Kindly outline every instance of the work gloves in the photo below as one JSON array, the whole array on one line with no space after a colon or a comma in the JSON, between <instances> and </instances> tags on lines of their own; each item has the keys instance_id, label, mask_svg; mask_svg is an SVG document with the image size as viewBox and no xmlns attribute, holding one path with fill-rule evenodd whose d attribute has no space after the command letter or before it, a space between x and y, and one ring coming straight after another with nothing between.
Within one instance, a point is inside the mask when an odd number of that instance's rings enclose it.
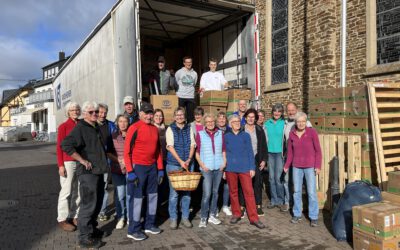
<instances>
[{"instance_id":1,"label":"work gloves","mask_svg":"<svg viewBox=\"0 0 400 250\"><path fill-rule=\"evenodd\" d=\"M139 183L139 180L137 176L134 172L129 172L128 175L128 182L133 183L135 187L138 187Z\"/></svg>"},{"instance_id":2,"label":"work gloves","mask_svg":"<svg viewBox=\"0 0 400 250\"><path fill-rule=\"evenodd\" d=\"M161 185L163 181L164 175L164 171L163 170L159 170L158 173L158 185Z\"/></svg>"}]
</instances>

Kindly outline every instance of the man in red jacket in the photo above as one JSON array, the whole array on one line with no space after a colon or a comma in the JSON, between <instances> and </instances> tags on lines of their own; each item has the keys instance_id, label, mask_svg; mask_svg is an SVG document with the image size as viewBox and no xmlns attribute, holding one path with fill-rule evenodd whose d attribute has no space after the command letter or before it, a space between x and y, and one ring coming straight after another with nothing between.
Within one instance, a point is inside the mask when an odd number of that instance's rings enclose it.
<instances>
[{"instance_id":1,"label":"man in red jacket","mask_svg":"<svg viewBox=\"0 0 400 250\"><path fill-rule=\"evenodd\" d=\"M71 232L76 230L80 199L78 189L78 179L76 175L76 170L77 164L76 160L64 152L61 147L61 143L77 124L81 111L80 106L74 102L69 102L66 106L66 115L68 119L58 127L57 148L57 161L59 170L61 190L60 190L58 202L58 216L57 218L59 226L65 231Z\"/></svg>"},{"instance_id":2,"label":"man in red jacket","mask_svg":"<svg viewBox=\"0 0 400 250\"><path fill-rule=\"evenodd\" d=\"M143 197L145 191L148 200L147 211L144 228L144 233L157 234L162 232L155 224L155 219L157 207L158 191L158 186L162 181L164 173L163 170L163 163L161 147L158 134L158 128L151 123L153 116L153 106L148 103L143 103L140 108L139 121L130 126L127 132L124 149L124 159L128 176L128 193L130 194L129 203L129 224L127 237L138 241L148 238L142 231L141 221L140 223Z\"/></svg>"}]
</instances>

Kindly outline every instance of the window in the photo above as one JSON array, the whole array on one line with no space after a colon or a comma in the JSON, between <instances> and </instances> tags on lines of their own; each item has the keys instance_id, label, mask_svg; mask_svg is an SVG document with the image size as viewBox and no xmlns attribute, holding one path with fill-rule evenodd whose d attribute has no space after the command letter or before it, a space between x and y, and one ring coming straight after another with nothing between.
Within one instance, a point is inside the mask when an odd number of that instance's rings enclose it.
<instances>
[{"instance_id":1,"label":"window","mask_svg":"<svg viewBox=\"0 0 400 250\"><path fill-rule=\"evenodd\" d=\"M291 0L268 0L266 8L267 11L266 16L266 64L266 82L266 86L265 91L274 91L287 89L291 88L291 68L290 64L291 60L290 50L291 32L290 28L291 26Z\"/></svg>"},{"instance_id":2,"label":"window","mask_svg":"<svg viewBox=\"0 0 400 250\"><path fill-rule=\"evenodd\" d=\"M400 0L376 0L376 19L377 41L377 64L383 64L395 62L400 61Z\"/></svg>"},{"instance_id":3,"label":"window","mask_svg":"<svg viewBox=\"0 0 400 250\"><path fill-rule=\"evenodd\" d=\"M399 72L400 64L400 0L368 0L366 5L367 9L367 18L366 37L367 53L366 58L367 68L366 75L369 76Z\"/></svg>"},{"instance_id":4,"label":"window","mask_svg":"<svg viewBox=\"0 0 400 250\"><path fill-rule=\"evenodd\" d=\"M288 7L287 0L273 0L272 4L272 57L271 62L272 60L271 84L273 85L288 82Z\"/></svg>"}]
</instances>

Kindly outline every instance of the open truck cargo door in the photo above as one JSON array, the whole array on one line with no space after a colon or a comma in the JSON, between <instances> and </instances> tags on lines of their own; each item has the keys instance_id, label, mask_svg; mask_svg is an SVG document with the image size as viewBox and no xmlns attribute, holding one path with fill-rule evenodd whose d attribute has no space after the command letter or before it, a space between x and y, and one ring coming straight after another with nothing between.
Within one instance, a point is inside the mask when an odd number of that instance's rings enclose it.
<instances>
[{"instance_id":1,"label":"open truck cargo door","mask_svg":"<svg viewBox=\"0 0 400 250\"><path fill-rule=\"evenodd\" d=\"M142 93L141 74L140 45L139 16L139 0L123 0L116 8L112 10L111 17L113 25L114 61L115 66L114 77L114 99L116 104L116 114L121 113L122 111L123 103L122 103L124 96L131 95L137 101L136 105L139 107L141 100Z\"/></svg>"}]
</instances>

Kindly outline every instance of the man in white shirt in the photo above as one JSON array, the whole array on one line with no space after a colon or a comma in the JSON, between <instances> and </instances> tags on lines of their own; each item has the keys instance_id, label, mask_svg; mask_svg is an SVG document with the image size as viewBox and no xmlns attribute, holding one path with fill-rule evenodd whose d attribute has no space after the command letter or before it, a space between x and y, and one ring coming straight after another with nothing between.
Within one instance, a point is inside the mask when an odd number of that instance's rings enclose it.
<instances>
[{"instance_id":1,"label":"man in white shirt","mask_svg":"<svg viewBox=\"0 0 400 250\"><path fill-rule=\"evenodd\" d=\"M222 90L226 87L228 87L228 83L222 74L218 72L216 72L217 64L217 60L213 58L210 58L209 63L209 65L210 71L209 71L205 73L201 76L200 85L200 90L201 92L205 91L214 90Z\"/></svg>"}]
</instances>

